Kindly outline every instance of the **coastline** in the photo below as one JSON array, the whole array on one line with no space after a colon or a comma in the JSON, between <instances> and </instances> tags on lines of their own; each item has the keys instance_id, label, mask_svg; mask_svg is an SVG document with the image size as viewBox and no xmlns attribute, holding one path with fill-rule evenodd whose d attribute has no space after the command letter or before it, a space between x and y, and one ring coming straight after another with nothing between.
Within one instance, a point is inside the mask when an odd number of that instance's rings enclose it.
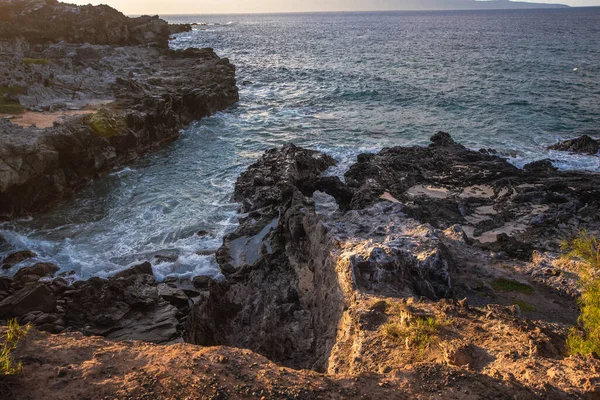
<instances>
[{"instance_id":1,"label":"coastline","mask_svg":"<svg viewBox=\"0 0 600 400\"><path fill-rule=\"evenodd\" d=\"M237 178L232 201L239 204L237 229L226 235L215 255L223 280L206 277L157 279L153 264L145 261L105 279L78 280L51 262L18 268L37 254L22 249L7 256L1 266L15 276L0 278L0 321L12 319L35 328L15 350L15 361L22 363L26 372L6 382L14 398L184 398L239 399L498 398L594 399L600 392L600 360L568 355L567 338L579 315L578 262L561 258L561 244L583 231L600 235L600 172L560 171L549 158L517 168L491 148L470 150L445 132L437 132L426 146L389 146L375 153L358 152L357 159L337 176L326 175L337 163L331 155L289 143L266 151ZM90 34L103 44L10 44L9 51L26 50L12 59L13 74L35 80L5 97L10 106L44 107L43 111L27 111L53 119L49 127L22 127L0 120L0 216L9 217L43 211L96 178L176 139L184 126L234 104L239 99L234 66L208 49L169 50L170 28L159 18L143 17L135 31L152 33L131 36L132 30L109 36L102 31L75 31L74 37ZM554 145L553 150L597 156L600 141L587 136ZM65 102L64 75L86 78L71 100ZM334 209L331 213L320 212L319 197L326 194ZM48 16L60 12L62 5L52 2ZM200 231L194 237L210 236L210 232ZM157 263L171 256L155 255ZM0 380L0 395L6 384Z\"/></svg>"}]
</instances>

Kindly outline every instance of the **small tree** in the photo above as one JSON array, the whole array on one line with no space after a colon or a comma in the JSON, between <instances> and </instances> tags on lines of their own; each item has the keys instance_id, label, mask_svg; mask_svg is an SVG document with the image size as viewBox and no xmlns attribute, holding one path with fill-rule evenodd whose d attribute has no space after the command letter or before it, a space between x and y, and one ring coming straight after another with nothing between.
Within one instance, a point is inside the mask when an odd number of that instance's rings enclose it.
<instances>
[{"instance_id":1,"label":"small tree","mask_svg":"<svg viewBox=\"0 0 600 400\"><path fill-rule=\"evenodd\" d=\"M567 343L570 353L580 355L587 356L593 354L600 355L600 241L595 237L584 232L582 232L568 247L571 251L566 255L571 258L577 258L579 261L578 265L582 294L579 301L581 309L581 314L579 319L580 329L573 328L568 338Z\"/></svg>"}]
</instances>

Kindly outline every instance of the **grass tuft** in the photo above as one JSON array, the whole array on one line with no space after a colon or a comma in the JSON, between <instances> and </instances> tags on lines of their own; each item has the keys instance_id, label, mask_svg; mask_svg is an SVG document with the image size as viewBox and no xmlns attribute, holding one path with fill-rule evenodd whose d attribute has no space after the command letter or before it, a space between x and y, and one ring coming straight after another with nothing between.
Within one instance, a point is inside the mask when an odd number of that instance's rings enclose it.
<instances>
[{"instance_id":1,"label":"grass tuft","mask_svg":"<svg viewBox=\"0 0 600 400\"><path fill-rule=\"evenodd\" d=\"M11 354L16 348L19 342L26 336L30 329L30 325L20 326L17 321L13 319L8 324L7 331L4 337L1 338L2 343L0 349L0 376L10 376L18 374L22 371L22 367L21 363L15 364Z\"/></svg>"},{"instance_id":2,"label":"grass tuft","mask_svg":"<svg viewBox=\"0 0 600 400\"><path fill-rule=\"evenodd\" d=\"M491 282L492 288L497 291L508 292L516 292L528 294L532 294L534 292L534 288L529 285L513 280L504 278L500 278Z\"/></svg>"},{"instance_id":3,"label":"grass tuft","mask_svg":"<svg viewBox=\"0 0 600 400\"><path fill-rule=\"evenodd\" d=\"M400 322L388 322L384 327L384 332L387 337L397 342L405 344L407 349L416 350L422 353L425 350L431 345L439 333L440 325L434 317L417 317L410 319L402 317Z\"/></svg>"},{"instance_id":4,"label":"grass tuft","mask_svg":"<svg viewBox=\"0 0 600 400\"><path fill-rule=\"evenodd\" d=\"M519 306L520 310L524 312L532 312L537 311L537 308L534 306L524 301L520 300L515 300L514 299L513 304Z\"/></svg>"},{"instance_id":5,"label":"grass tuft","mask_svg":"<svg viewBox=\"0 0 600 400\"><path fill-rule=\"evenodd\" d=\"M582 294L579 300L581 311L579 322L579 328L572 328L571 332L567 341L567 345L571 354L576 355L588 356L594 354L600 356L600 242L597 238L583 232L572 242L563 246L571 251L565 257L579 260L578 269Z\"/></svg>"},{"instance_id":6,"label":"grass tuft","mask_svg":"<svg viewBox=\"0 0 600 400\"><path fill-rule=\"evenodd\" d=\"M16 85L12 86L0 85L0 114L21 114L26 111L26 107L20 104L16 98L17 95L27 93L27 87Z\"/></svg>"}]
</instances>

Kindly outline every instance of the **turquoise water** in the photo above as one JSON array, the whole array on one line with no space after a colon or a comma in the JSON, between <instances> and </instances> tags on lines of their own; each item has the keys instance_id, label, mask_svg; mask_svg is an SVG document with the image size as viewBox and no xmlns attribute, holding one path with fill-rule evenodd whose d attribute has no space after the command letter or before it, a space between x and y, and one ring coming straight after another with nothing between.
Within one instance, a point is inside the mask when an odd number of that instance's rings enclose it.
<instances>
[{"instance_id":1,"label":"turquoise water","mask_svg":"<svg viewBox=\"0 0 600 400\"><path fill-rule=\"evenodd\" d=\"M150 260L157 254L178 257L176 262L154 263L158 276L220 275L213 257L204 252L219 247L222 236L236 226L236 205L229 202L235 178L266 149L289 141L329 153L341 162L330 173L341 174L359 152L376 151L385 146L423 144L438 130L448 131L458 140L471 148L494 147L518 165L548 156L561 168L600 170L600 158L545 151L546 147L560 139L600 128L600 9L510 11L202 16L168 16L171 22L200 22L193 32L181 34L171 43L174 48L211 47L237 65L241 100L235 108L189 126L178 142L86 187L75 198L51 212L31 220L12 221L0 227L0 232L10 243L0 248L0 254L27 247L39 254L38 260L55 262L65 270L75 270L79 277L105 276L134 262ZM193 234L202 229L213 234L202 238Z\"/></svg>"}]
</instances>

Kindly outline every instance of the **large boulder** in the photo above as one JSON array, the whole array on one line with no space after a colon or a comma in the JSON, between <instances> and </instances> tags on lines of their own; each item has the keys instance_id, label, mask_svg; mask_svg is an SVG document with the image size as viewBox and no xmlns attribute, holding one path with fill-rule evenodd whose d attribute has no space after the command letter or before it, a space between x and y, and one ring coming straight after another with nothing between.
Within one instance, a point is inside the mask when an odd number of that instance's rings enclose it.
<instances>
[{"instance_id":1,"label":"large boulder","mask_svg":"<svg viewBox=\"0 0 600 400\"><path fill-rule=\"evenodd\" d=\"M600 140L594 139L588 135L584 135L577 138L571 139L564 141L558 143L549 147L550 150L566 151L567 152L583 154L592 155L596 155L600 150Z\"/></svg>"},{"instance_id":2,"label":"large boulder","mask_svg":"<svg viewBox=\"0 0 600 400\"><path fill-rule=\"evenodd\" d=\"M23 250L14 253L8 254L2 262L2 269L9 269L18 264L24 261L32 258L37 257L37 254L29 250Z\"/></svg>"},{"instance_id":3,"label":"large boulder","mask_svg":"<svg viewBox=\"0 0 600 400\"><path fill-rule=\"evenodd\" d=\"M56 307L56 302L52 292L45 284L29 285L24 288L0 302L0 318L4 319L22 316L33 311L39 311L48 313L54 311Z\"/></svg>"},{"instance_id":4,"label":"large boulder","mask_svg":"<svg viewBox=\"0 0 600 400\"><path fill-rule=\"evenodd\" d=\"M42 278L49 276L53 276L60 268L54 264L50 263L38 263L30 267L26 267L19 269L13 278L15 284L19 286L23 286L28 283L32 282L36 282Z\"/></svg>"}]
</instances>

